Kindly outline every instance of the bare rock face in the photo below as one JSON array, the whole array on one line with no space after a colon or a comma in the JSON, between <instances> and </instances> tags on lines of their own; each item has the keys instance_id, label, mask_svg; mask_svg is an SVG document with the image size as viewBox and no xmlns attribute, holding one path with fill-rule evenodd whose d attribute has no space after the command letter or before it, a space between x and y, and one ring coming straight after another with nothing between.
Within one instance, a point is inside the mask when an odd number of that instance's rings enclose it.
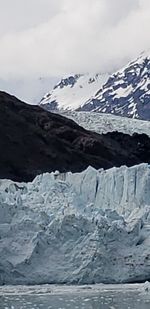
<instances>
[{"instance_id":1,"label":"bare rock face","mask_svg":"<svg viewBox=\"0 0 150 309\"><path fill-rule=\"evenodd\" d=\"M90 165L96 168L109 168L115 166L120 166L124 164L129 166L143 162L150 162L150 139L148 136L135 134L131 136L122 133L114 132L101 135L85 130L73 121L59 115L48 112L37 106L27 105L16 98L0 91L0 178L7 178L19 181L31 181L35 176L44 172L50 172L56 170L63 172L71 171L74 172L80 172Z\"/></svg>"}]
</instances>

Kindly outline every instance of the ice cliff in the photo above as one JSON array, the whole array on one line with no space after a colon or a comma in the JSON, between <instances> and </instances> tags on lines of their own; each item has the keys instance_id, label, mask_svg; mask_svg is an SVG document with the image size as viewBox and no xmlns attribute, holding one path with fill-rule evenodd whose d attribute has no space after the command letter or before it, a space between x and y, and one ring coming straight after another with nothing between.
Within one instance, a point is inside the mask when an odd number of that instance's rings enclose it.
<instances>
[{"instance_id":1,"label":"ice cliff","mask_svg":"<svg viewBox=\"0 0 150 309\"><path fill-rule=\"evenodd\" d=\"M0 180L0 284L31 284L54 283L108 283L131 282L150 280L150 169L147 163L129 168L125 167L111 169L106 171L102 170L98 171L90 167L82 173L74 174L70 173L64 174L54 173L37 176L32 183L15 183L9 180Z\"/></svg>"}]
</instances>

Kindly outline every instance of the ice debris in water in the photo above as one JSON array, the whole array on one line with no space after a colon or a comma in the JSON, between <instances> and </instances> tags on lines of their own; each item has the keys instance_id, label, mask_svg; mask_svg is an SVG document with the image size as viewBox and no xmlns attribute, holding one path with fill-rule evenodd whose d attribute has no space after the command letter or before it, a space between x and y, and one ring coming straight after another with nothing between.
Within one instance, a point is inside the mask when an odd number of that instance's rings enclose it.
<instances>
[{"instance_id":1,"label":"ice debris in water","mask_svg":"<svg viewBox=\"0 0 150 309\"><path fill-rule=\"evenodd\" d=\"M150 293L150 282L148 281L146 281L143 285L143 289L142 290L147 293Z\"/></svg>"}]
</instances>

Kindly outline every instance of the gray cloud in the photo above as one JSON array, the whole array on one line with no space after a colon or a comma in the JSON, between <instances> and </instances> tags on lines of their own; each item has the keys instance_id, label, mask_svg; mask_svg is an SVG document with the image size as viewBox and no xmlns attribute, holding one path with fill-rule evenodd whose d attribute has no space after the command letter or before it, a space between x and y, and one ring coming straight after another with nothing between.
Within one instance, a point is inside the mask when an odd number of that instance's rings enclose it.
<instances>
[{"instance_id":1,"label":"gray cloud","mask_svg":"<svg viewBox=\"0 0 150 309\"><path fill-rule=\"evenodd\" d=\"M0 35L6 34L8 33L12 33L16 31L20 31L32 28L37 26L40 24L45 22L49 20L57 14L61 8L61 0L12 0L14 1L8 0L0 0Z\"/></svg>"},{"instance_id":2,"label":"gray cloud","mask_svg":"<svg viewBox=\"0 0 150 309\"><path fill-rule=\"evenodd\" d=\"M129 60L136 56L142 51L150 48L149 32L150 26L150 0L29 0L15 0L11 1L7 0L0 0L0 78L16 77L25 78L29 76L57 76L72 72L103 71L111 71L118 68Z\"/></svg>"}]
</instances>

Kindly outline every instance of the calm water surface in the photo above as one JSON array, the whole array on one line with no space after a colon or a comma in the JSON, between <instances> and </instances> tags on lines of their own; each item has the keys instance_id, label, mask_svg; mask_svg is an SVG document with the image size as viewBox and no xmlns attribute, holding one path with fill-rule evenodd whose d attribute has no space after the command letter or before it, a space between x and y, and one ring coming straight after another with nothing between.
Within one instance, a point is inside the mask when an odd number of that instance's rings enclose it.
<instances>
[{"instance_id":1,"label":"calm water surface","mask_svg":"<svg viewBox=\"0 0 150 309\"><path fill-rule=\"evenodd\" d=\"M144 293L138 289L127 289L123 287L120 289L118 288L113 290L113 288L109 289L100 288L95 290L94 292L94 288L90 288L89 290L85 288L76 291L69 288L68 291L66 290L61 293L61 290L57 291L44 291L43 290L41 294L39 287L37 292L35 288L35 290L29 291L26 288L25 292L22 290L17 293L17 289L10 292L9 293L9 289L0 291L0 309L70 309L116 309L114 308L123 309L150 309L150 292Z\"/></svg>"}]
</instances>

